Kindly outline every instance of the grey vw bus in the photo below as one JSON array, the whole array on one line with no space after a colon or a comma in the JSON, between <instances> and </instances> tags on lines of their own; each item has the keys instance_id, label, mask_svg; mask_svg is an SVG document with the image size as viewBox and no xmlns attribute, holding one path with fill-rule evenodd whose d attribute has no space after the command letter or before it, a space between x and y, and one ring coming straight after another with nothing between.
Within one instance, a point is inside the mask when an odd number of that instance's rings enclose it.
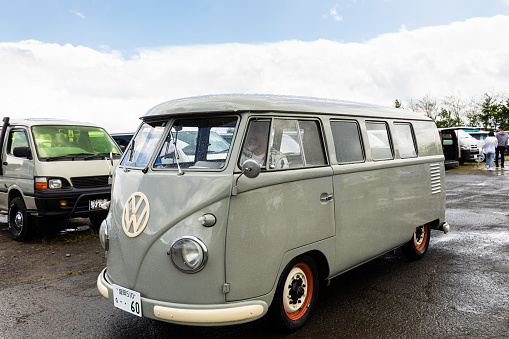
<instances>
[{"instance_id":1,"label":"grey vw bus","mask_svg":"<svg viewBox=\"0 0 509 339\"><path fill-rule=\"evenodd\" d=\"M107 254L107 266L99 275L97 283L100 293L117 307L135 315L181 324L198 325L230 325L254 320L269 314L286 329L297 329L306 322L316 304L320 284L367 261L399 247L410 260L421 259L428 250L431 229L448 231L449 227L445 220L444 158L436 126L430 119L409 111L340 101L298 97L253 95L217 95L173 100L155 107L142 117L142 122L114 174L111 203L108 215L101 225L100 238Z\"/></svg>"}]
</instances>

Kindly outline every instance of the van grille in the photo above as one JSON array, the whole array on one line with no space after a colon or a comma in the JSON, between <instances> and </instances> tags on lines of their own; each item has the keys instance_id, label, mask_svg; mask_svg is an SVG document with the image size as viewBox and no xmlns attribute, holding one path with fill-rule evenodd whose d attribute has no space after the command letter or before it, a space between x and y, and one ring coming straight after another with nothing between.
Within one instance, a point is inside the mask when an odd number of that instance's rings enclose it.
<instances>
[{"instance_id":1,"label":"van grille","mask_svg":"<svg viewBox=\"0 0 509 339\"><path fill-rule=\"evenodd\" d=\"M437 194L441 193L441 169L440 164L430 164L430 178L431 190L431 194Z\"/></svg>"},{"instance_id":2,"label":"van grille","mask_svg":"<svg viewBox=\"0 0 509 339\"><path fill-rule=\"evenodd\" d=\"M87 188L100 187L104 187L108 186L108 176L106 175L104 176L97 176L79 177L75 177L71 178L72 185L77 188Z\"/></svg>"}]
</instances>

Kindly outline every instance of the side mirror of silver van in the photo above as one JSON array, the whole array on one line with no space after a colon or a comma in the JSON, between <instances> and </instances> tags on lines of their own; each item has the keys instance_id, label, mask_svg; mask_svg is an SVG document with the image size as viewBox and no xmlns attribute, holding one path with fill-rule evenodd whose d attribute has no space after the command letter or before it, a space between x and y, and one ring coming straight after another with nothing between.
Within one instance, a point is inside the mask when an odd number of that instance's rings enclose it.
<instances>
[{"instance_id":1,"label":"side mirror of silver van","mask_svg":"<svg viewBox=\"0 0 509 339\"><path fill-rule=\"evenodd\" d=\"M20 147L14 147L13 152L13 154L15 157L26 158L30 159L31 157L31 152L29 147L22 146L24 147L18 146Z\"/></svg>"},{"instance_id":2,"label":"side mirror of silver van","mask_svg":"<svg viewBox=\"0 0 509 339\"><path fill-rule=\"evenodd\" d=\"M232 189L232 194L233 196L237 195L237 187L238 181L242 175L244 175L249 178L255 178L260 174L261 170L259 163L252 159L248 159L243 162L242 167L242 171L240 175L236 178L235 185Z\"/></svg>"},{"instance_id":3,"label":"side mirror of silver van","mask_svg":"<svg viewBox=\"0 0 509 339\"><path fill-rule=\"evenodd\" d=\"M241 176L243 173L246 177L251 178L255 178L260 174L261 170L260 165L255 160L251 159L248 159L243 162L242 167L242 171Z\"/></svg>"}]
</instances>

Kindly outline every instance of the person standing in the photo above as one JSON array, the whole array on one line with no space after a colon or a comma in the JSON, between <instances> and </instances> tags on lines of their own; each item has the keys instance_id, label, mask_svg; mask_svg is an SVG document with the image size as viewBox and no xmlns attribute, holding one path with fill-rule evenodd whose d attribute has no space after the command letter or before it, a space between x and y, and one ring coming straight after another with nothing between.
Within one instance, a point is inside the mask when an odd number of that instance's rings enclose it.
<instances>
[{"instance_id":1,"label":"person standing","mask_svg":"<svg viewBox=\"0 0 509 339\"><path fill-rule=\"evenodd\" d=\"M495 157L495 151L498 145L498 140L495 136L494 132L490 131L487 138L485 140L482 147L484 152L486 155L486 169L489 170L493 170L493 161Z\"/></svg>"},{"instance_id":2,"label":"person standing","mask_svg":"<svg viewBox=\"0 0 509 339\"><path fill-rule=\"evenodd\" d=\"M499 168L498 163L498 159L500 153L501 164L501 168L504 169L504 163L505 149L508 143L508 138L509 138L508 134L504 131L502 126L498 126L498 132L496 133L496 137L498 141L498 144L496 148L495 155L495 167Z\"/></svg>"}]
</instances>

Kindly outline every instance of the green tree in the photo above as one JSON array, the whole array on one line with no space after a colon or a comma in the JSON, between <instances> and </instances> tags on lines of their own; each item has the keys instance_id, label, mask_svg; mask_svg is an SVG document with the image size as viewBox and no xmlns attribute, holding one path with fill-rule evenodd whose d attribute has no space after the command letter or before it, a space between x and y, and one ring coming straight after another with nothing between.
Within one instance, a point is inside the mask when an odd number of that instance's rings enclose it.
<instances>
[{"instance_id":1,"label":"green tree","mask_svg":"<svg viewBox=\"0 0 509 339\"><path fill-rule=\"evenodd\" d=\"M395 108L402 108L402 106L401 102L397 99L396 98L394 105Z\"/></svg>"}]
</instances>

